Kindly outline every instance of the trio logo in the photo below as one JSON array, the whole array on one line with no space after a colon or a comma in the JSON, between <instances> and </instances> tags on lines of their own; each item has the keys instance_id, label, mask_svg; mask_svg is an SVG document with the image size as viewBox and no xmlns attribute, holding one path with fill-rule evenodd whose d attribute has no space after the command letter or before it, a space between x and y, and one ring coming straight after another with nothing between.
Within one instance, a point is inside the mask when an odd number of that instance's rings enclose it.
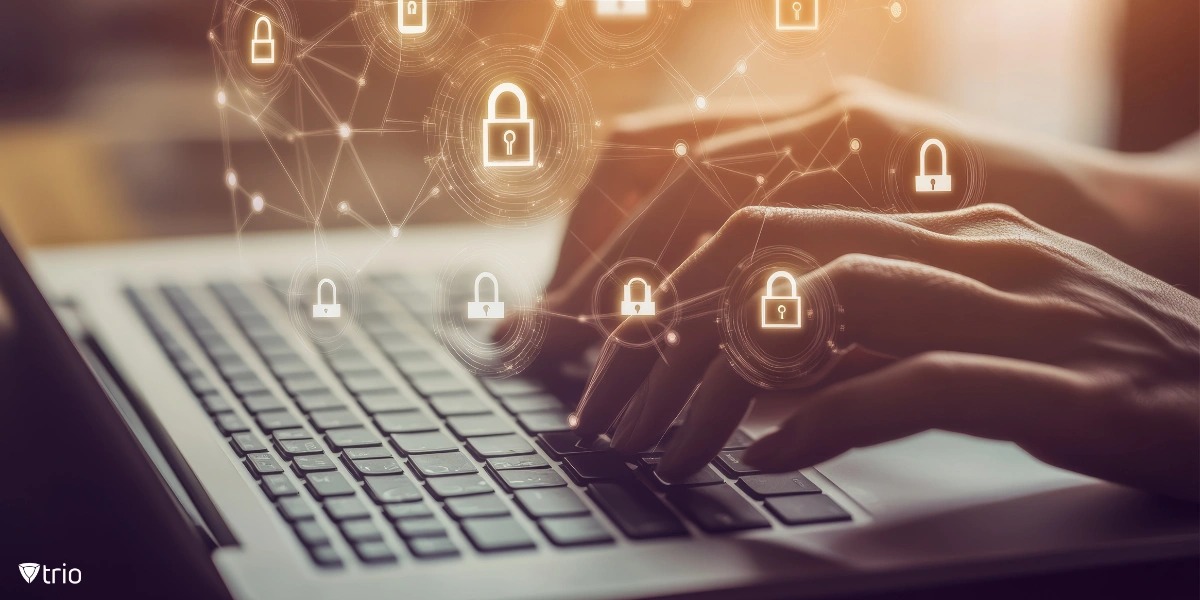
<instances>
[{"instance_id":1,"label":"trio logo","mask_svg":"<svg viewBox=\"0 0 1200 600\"><path fill-rule=\"evenodd\" d=\"M35 563L19 563L19 569L20 573L27 583L31 583L37 576L40 570L42 574L42 581L47 584L64 583L77 584L81 582L81 570L77 568L66 569L67 565L64 562L62 568L51 568ZM61 571L61 580L59 575Z\"/></svg>"}]
</instances>

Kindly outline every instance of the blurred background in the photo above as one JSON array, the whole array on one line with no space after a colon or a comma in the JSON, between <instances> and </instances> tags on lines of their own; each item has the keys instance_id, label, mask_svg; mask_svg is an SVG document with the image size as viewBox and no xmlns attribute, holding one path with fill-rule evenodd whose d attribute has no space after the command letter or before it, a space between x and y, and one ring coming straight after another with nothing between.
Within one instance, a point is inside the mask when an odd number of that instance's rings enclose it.
<instances>
[{"instance_id":1,"label":"blurred background","mask_svg":"<svg viewBox=\"0 0 1200 600\"><path fill-rule=\"evenodd\" d=\"M0 214L10 235L24 245L64 244L170 235L234 232L235 224L224 177L213 51L206 37L217 16L218 0L41 0L8 3L0 24ZM945 104L953 115L977 117L1075 142L1133 152L1157 150L1195 131L1200 119L1200 4L1194 0L1005 0L906 0L908 14L900 24L891 22L881 0L848 0L848 12L819 56L782 61L756 55L749 62L749 75L761 93L776 97L817 92L839 75L865 76ZM594 65L574 47L560 19L546 35L554 9L553 0L473 0L467 38L510 32L545 38L575 60L586 81L598 119L609 122L622 113L688 101L655 60L621 70ZM698 90L713 89L754 46L732 0L694 0L660 51L664 60ZM364 161L388 211L406 211L427 174L425 136L415 132L374 143ZM390 118L421 121L444 72L400 78L392 104L382 109ZM293 0L303 38L324 28L306 14L353 11L354 0ZM422 208L413 222L468 218L449 201ZM303 226L299 222L268 214L254 220L253 230ZM331 91L331 104L348 111L353 89ZM254 129L232 127L233 144L253 144ZM387 102L390 88L369 86L365 94L377 105ZM253 161L234 165L245 180L256 175ZM348 70L362 69L363 57L345 56ZM745 89L727 85L720 93L727 96ZM329 226L358 226L343 218ZM353 26L336 34L351 40ZM377 212L363 215L373 221L383 221Z\"/></svg>"}]
</instances>

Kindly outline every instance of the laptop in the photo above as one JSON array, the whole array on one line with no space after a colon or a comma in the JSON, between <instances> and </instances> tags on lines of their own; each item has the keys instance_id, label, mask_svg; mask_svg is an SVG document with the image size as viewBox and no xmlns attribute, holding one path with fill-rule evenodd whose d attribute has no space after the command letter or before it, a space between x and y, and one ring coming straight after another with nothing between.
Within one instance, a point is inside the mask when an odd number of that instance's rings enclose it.
<instances>
[{"instance_id":1,"label":"laptop","mask_svg":"<svg viewBox=\"0 0 1200 600\"><path fill-rule=\"evenodd\" d=\"M461 366L429 329L439 261L466 243L487 240L530 260L533 273L549 273L561 233L552 226L514 232L453 223L410 227L402 238L380 250L377 236L328 231L327 240L349 258L376 255L355 282L362 310L333 350L318 347L291 326L288 303L302 301L286 293L296 257L313 248L307 232L160 239L130 243L40 249L19 255L7 240L0 246L0 285L13 322L22 324L29 353L43 355L76 393L59 401L66 410L89 417L108 450L127 450L119 471L141 477L140 491L127 496L142 509L145 530L174 535L160 551L217 572L220 586L237 599L347 598L528 599L712 597L818 597L899 589L1196 555L1200 538L1195 508L1043 465L1013 445L936 432L855 451L811 469L779 475L760 475L738 461L739 453L770 421L752 413L711 465L682 484L668 486L654 476L655 452L623 457L573 437L564 423L582 388L587 367L565 365L557 374L480 379Z\"/></svg>"}]
</instances>

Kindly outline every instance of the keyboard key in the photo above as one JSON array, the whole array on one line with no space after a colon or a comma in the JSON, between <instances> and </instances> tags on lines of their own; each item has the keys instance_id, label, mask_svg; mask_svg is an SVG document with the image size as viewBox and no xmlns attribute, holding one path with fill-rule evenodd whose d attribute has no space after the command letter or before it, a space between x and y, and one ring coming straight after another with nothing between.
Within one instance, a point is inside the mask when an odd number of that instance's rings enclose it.
<instances>
[{"instance_id":1,"label":"keyboard key","mask_svg":"<svg viewBox=\"0 0 1200 600\"><path fill-rule=\"evenodd\" d=\"M359 375L355 374L343 378L343 382L346 388L353 394L361 394L370 392L387 391L396 389L396 385L386 378L380 375Z\"/></svg>"},{"instance_id":2,"label":"keyboard key","mask_svg":"<svg viewBox=\"0 0 1200 600\"><path fill-rule=\"evenodd\" d=\"M342 561L334 548L330 546L319 546L311 548L311 552L314 562L323 567L332 568L338 568L343 565Z\"/></svg>"},{"instance_id":3,"label":"keyboard key","mask_svg":"<svg viewBox=\"0 0 1200 600\"><path fill-rule=\"evenodd\" d=\"M248 453L266 451L266 447L255 434L248 432L232 433L232 446L239 455L244 455Z\"/></svg>"},{"instance_id":4,"label":"keyboard key","mask_svg":"<svg viewBox=\"0 0 1200 600\"><path fill-rule=\"evenodd\" d=\"M491 457L532 454L536 451L525 439L517 435L500 435L496 436L476 437L468 439L466 444L468 449L477 459L484 460Z\"/></svg>"},{"instance_id":5,"label":"keyboard key","mask_svg":"<svg viewBox=\"0 0 1200 600\"><path fill-rule=\"evenodd\" d=\"M487 436L509 434L513 433L513 427L496 415L488 414L486 415L471 415L451 417L446 419L447 424L453 434L462 439L479 436Z\"/></svg>"},{"instance_id":6,"label":"keyboard key","mask_svg":"<svg viewBox=\"0 0 1200 600\"><path fill-rule=\"evenodd\" d=\"M377 503L400 503L421 501L422 496L416 484L403 475L393 475L389 476L372 476L364 477L365 486L368 493Z\"/></svg>"},{"instance_id":7,"label":"keyboard key","mask_svg":"<svg viewBox=\"0 0 1200 600\"><path fill-rule=\"evenodd\" d=\"M466 474L441 477L428 479L427 486L431 494L439 500L452 497L482 494L489 494L493 492L492 488L479 474Z\"/></svg>"},{"instance_id":8,"label":"keyboard key","mask_svg":"<svg viewBox=\"0 0 1200 600\"><path fill-rule=\"evenodd\" d=\"M732 451L723 451L719 453L713 463L723 472L730 477L735 478L745 475L755 475L761 472L743 463L741 459L744 450L734 450Z\"/></svg>"},{"instance_id":9,"label":"keyboard key","mask_svg":"<svg viewBox=\"0 0 1200 600\"><path fill-rule=\"evenodd\" d=\"M501 516L508 516L509 510L497 494L480 495L446 498L445 507L450 516L456 519Z\"/></svg>"},{"instance_id":10,"label":"keyboard key","mask_svg":"<svg viewBox=\"0 0 1200 600\"><path fill-rule=\"evenodd\" d=\"M332 429L360 426L363 425L356 416L347 409L329 409L314 411L309 415L310 419L317 430L323 432Z\"/></svg>"},{"instance_id":11,"label":"keyboard key","mask_svg":"<svg viewBox=\"0 0 1200 600\"><path fill-rule=\"evenodd\" d=\"M315 378L315 374L309 366L297 354L283 354L280 355L264 357L264 360L274 375L280 379L293 376L306 375Z\"/></svg>"},{"instance_id":12,"label":"keyboard key","mask_svg":"<svg viewBox=\"0 0 1200 600\"><path fill-rule=\"evenodd\" d=\"M199 397L205 411L212 415L220 413L232 412L232 408L226 399L220 394L216 392L212 392Z\"/></svg>"},{"instance_id":13,"label":"keyboard key","mask_svg":"<svg viewBox=\"0 0 1200 600\"><path fill-rule=\"evenodd\" d=\"M278 442L285 440L306 439L313 437L308 431L300 428L296 428L292 429L284 429L271 432L271 436Z\"/></svg>"},{"instance_id":14,"label":"keyboard key","mask_svg":"<svg viewBox=\"0 0 1200 600\"><path fill-rule=\"evenodd\" d=\"M443 418L454 416L488 414L492 411L472 393L441 395L430 398L429 403L437 414Z\"/></svg>"},{"instance_id":15,"label":"keyboard key","mask_svg":"<svg viewBox=\"0 0 1200 600\"><path fill-rule=\"evenodd\" d=\"M332 458L323 454L318 454L314 455L305 455L293 457L293 468L297 475L302 477L308 473L314 472L336 470L336 464Z\"/></svg>"},{"instance_id":16,"label":"keyboard key","mask_svg":"<svg viewBox=\"0 0 1200 600\"><path fill-rule=\"evenodd\" d=\"M289 412L285 410L276 410L259 413L255 418L260 427L265 431L271 432L277 429L293 428L300 427L301 423Z\"/></svg>"},{"instance_id":17,"label":"keyboard key","mask_svg":"<svg viewBox=\"0 0 1200 600\"><path fill-rule=\"evenodd\" d=\"M336 451L347 447L379 446L383 443L375 434L361 427L354 428L334 429L326 432L326 439L332 448Z\"/></svg>"},{"instance_id":18,"label":"keyboard key","mask_svg":"<svg viewBox=\"0 0 1200 600\"><path fill-rule=\"evenodd\" d=\"M304 544L309 547L327 545L331 542L324 528L314 521L310 520L306 520L294 524L294 528L297 535Z\"/></svg>"},{"instance_id":19,"label":"keyboard key","mask_svg":"<svg viewBox=\"0 0 1200 600\"><path fill-rule=\"evenodd\" d=\"M604 452L569 455L563 457L563 468L577 485L585 486L593 482L620 480L632 478L634 474L620 455L615 452Z\"/></svg>"},{"instance_id":20,"label":"keyboard key","mask_svg":"<svg viewBox=\"0 0 1200 600\"><path fill-rule=\"evenodd\" d=\"M324 501L325 510L331 519L335 521L341 521L349 519L361 519L370 517L370 513L366 506L357 497L351 496L331 498Z\"/></svg>"},{"instance_id":21,"label":"keyboard key","mask_svg":"<svg viewBox=\"0 0 1200 600\"><path fill-rule=\"evenodd\" d=\"M553 544L561 546L570 546L613 542L613 538L598 520L591 516L578 516L580 517L548 518L539 521L539 526Z\"/></svg>"},{"instance_id":22,"label":"keyboard key","mask_svg":"<svg viewBox=\"0 0 1200 600\"><path fill-rule=\"evenodd\" d=\"M549 464L545 459L538 455L526 455L524 456L516 456L491 458L487 460L488 465L492 471L500 471L514 469L538 469L549 468Z\"/></svg>"},{"instance_id":23,"label":"keyboard key","mask_svg":"<svg viewBox=\"0 0 1200 600\"><path fill-rule=\"evenodd\" d=\"M249 431L249 427L244 422L236 413L228 413L216 414L215 421L220 431L226 435L230 435L234 433Z\"/></svg>"},{"instance_id":24,"label":"keyboard key","mask_svg":"<svg viewBox=\"0 0 1200 600\"><path fill-rule=\"evenodd\" d=\"M738 485L752 497L759 499L774 496L821 493L820 489L803 475L796 472L745 476L739 480Z\"/></svg>"},{"instance_id":25,"label":"keyboard key","mask_svg":"<svg viewBox=\"0 0 1200 600\"><path fill-rule=\"evenodd\" d=\"M446 531L441 521L435 518L411 518L407 519L396 520L394 524L398 534L404 538L433 537L446 536Z\"/></svg>"},{"instance_id":26,"label":"keyboard key","mask_svg":"<svg viewBox=\"0 0 1200 600\"><path fill-rule=\"evenodd\" d=\"M765 502L768 509L778 517L784 523L790 525L799 525L850 520L851 516L827 495L807 494L767 498Z\"/></svg>"},{"instance_id":27,"label":"keyboard key","mask_svg":"<svg viewBox=\"0 0 1200 600\"><path fill-rule=\"evenodd\" d=\"M656 468L661 457L642 457L639 461L649 473L654 484L661 490L678 487L688 487L710 485L724 483L724 479L711 465L707 465L679 482L671 483L666 482L657 475Z\"/></svg>"},{"instance_id":28,"label":"keyboard key","mask_svg":"<svg viewBox=\"0 0 1200 600\"><path fill-rule=\"evenodd\" d=\"M324 452L319 443L311 438L306 439L284 440L276 442L277 447L284 456L289 458L301 455L321 454Z\"/></svg>"},{"instance_id":29,"label":"keyboard key","mask_svg":"<svg viewBox=\"0 0 1200 600\"><path fill-rule=\"evenodd\" d=\"M418 350L416 351L390 352L389 356L396 368L407 376L426 374L444 371L445 367L428 353Z\"/></svg>"},{"instance_id":30,"label":"keyboard key","mask_svg":"<svg viewBox=\"0 0 1200 600\"><path fill-rule=\"evenodd\" d=\"M543 434L538 436L538 444L549 453L554 460L562 460L563 456L593 452L600 452L609 450L608 439L599 436L593 440L586 442L571 432L560 432Z\"/></svg>"},{"instance_id":31,"label":"keyboard key","mask_svg":"<svg viewBox=\"0 0 1200 600\"><path fill-rule=\"evenodd\" d=\"M354 491L353 485L349 482L339 473L335 471L328 471L326 472L314 473L308 474L305 478L314 496L320 499L337 496L353 495Z\"/></svg>"},{"instance_id":32,"label":"keyboard key","mask_svg":"<svg viewBox=\"0 0 1200 600\"><path fill-rule=\"evenodd\" d=\"M672 489L667 492L667 499L673 504L686 516L704 530L711 533L721 533L749 529L770 527L769 521L749 502L728 485L715 485Z\"/></svg>"},{"instance_id":33,"label":"keyboard key","mask_svg":"<svg viewBox=\"0 0 1200 600\"><path fill-rule=\"evenodd\" d=\"M512 377L503 379L482 378L481 381L486 389L487 389L494 395L498 397L526 395L544 392L546 388L539 382L532 379L520 377Z\"/></svg>"},{"instance_id":34,"label":"keyboard key","mask_svg":"<svg viewBox=\"0 0 1200 600\"><path fill-rule=\"evenodd\" d=\"M418 502L410 502L408 503L399 503L385 504L383 507L388 518L393 520L426 517L430 517L434 514L426 504Z\"/></svg>"},{"instance_id":35,"label":"keyboard key","mask_svg":"<svg viewBox=\"0 0 1200 600\"><path fill-rule=\"evenodd\" d=\"M494 473L499 479L501 484L509 491L524 489L566 486L566 482L554 471L546 469L544 470L502 470Z\"/></svg>"},{"instance_id":36,"label":"keyboard key","mask_svg":"<svg viewBox=\"0 0 1200 600\"><path fill-rule=\"evenodd\" d=\"M425 477L434 477L478 472L475 466L462 452L450 452L444 453L413 455L408 457L408 461L415 471Z\"/></svg>"},{"instance_id":37,"label":"keyboard key","mask_svg":"<svg viewBox=\"0 0 1200 600\"><path fill-rule=\"evenodd\" d=\"M284 469L272 455L264 453L247 454L247 462L252 472L257 478L267 474L282 473Z\"/></svg>"},{"instance_id":38,"label":"keyboard key","mask_svg":"<svg viewBox=\"0 0 1200 600\"><path fill-rule=\"evenodd\" d=\"M435 537L422 537L406 540L410 550L414 555L420 558L430 558L455 556L459 554L458 550L450 539L444 536L439 536Z\"/></svg>"},{"instance_id":39,"label":"keyboard key","mask_svg":"<svg viewBox=\"0 0 1200 600\"><path fill-rule=\"evenodd\" d=\"M409 398L403 395L398 391L380 391L361 394L356 397L365 411L371 414L382 412L416 410L416 404Z\"/></svg>"},{"instance_id":40,"label":"keyboard key","mask_svg":"<svg viewBox=\"0 0 1200 600\"><path fill-rule=\"evenodd\" d=\"M623 483L596 483L588 486L588 492L595 502L628 537L638 539L688 535L686 528L680 519L673 513L648 489L636 482Z\"/></svg>"},{"instance_id":41,"label":"keyboard key","mask_svg":"<svg viewBox=\"0 0 1200 600\"><path fill-rule=\"evenodd\" d=\"M283 497L277 503L280 512L284 518L290 522L294 522L313 518L314 514L309 504L300 495Z\"/></svg>"},{"instance_id":42,"label":"keyboard key","mask_svg":"<svg viewBox=\"0 0 1200 600\"><path fill-rule=\"evenodd\" d=\"M368 459L349 461L349 465L356 475L360 477L372 475L383 475L402 474L403 470L397 460L391 457L387 458Z\"/></svg>"},{"instance_id":43,"label":"keyboard key","mask_svg":"<svg viewBox=\"0 0 1200 600\"><path fill-rule=\"evenodd\" d=\"M298 494L297 490L290 480L283 473L277 474L264 475L262 478L262 485L264 490L271 499L275 500L285 496L289 496Z\"/></svg>"},{"instance_id":44,"label":"keyboard key","mask_svg":"<svg viewBox=\"0 0 1200 600\"><path fill-rule=\"evenodd\" d=\"M286 407L275 395L269 392L259 392L242 397L243 404L250 413L260 413L265 411L282 410Z\"/></svg>"},{"instance_id":45,"label":"keyboard key","mask_svg":"<svg viewBox=\"0 0 1200 600\"><path fill-rule=\"evenodd\" d=\"M247 378L235 379L228 383L236 395L244 399L248 396L268 392L268 386L259 378L253 375Z\"/></svg>"},{"instance_id":46,"label":"keyboard key","mask_svg":"<svg viewBox=\"0 0 1200 600\"><path fill-rule=\"evenodd\" d=\"M533 394L535 395L517 396L501 396L500 401L506 410L511 413L537 412L542 411L562 410L564 408L562 402L556 397L550 394Z\"/></svg>"},{"instance_id":47,"label":"keyboard key","mask_svg":"<svg viewBox=\"0 0 1200 600\"><path fill-rule=\"evenodd\" d=\"M416 375L409 376L410 383L417 392L427 398L438 395L469 391L467 385L447 371L442 372Z\"/></svg>"},{"instance_id":48,"label":"keyboard key","mask_svg":"<svg viewBox=\"0 0 1200 600\"><path fill-rule=\"evenodd\" d=\"M564 410L548 411L521 413L517 414L517 418L521 426L531 435L555 432L569 432L570 428L567 423L568 411Z\"/></svg>"},{"instance_id":49,"label":"keyboard key","mask_svg":"<svg viewBox=\"0 0 1200 600\"><path fill-rule=\"evenodd\" d=\"M442 432L426 432L424 433L398 434L391 434L392 444L399 452L405 455L453 451L458 449L457 444Z\"/></svg>"},{"instance_id":50,"label":"keyboard key","mask_svg":"<svg viewBox=\"0 0 1200 600\"><path fill-rule=\"evenodd\" d=\"M194 393L198 396L216 392L217 389L210 379L206 375L198 374L188 378L188 383Z\"/></svg>"},{"instance_id":51,"label":"keyboard key","mask_svg":"<svg viewBox=\"0 0 1200 600\"><path fill-rule=\"evenodd\" d=\"M317 376L305 373L285 376L280 378L280 382L289 395L294 397L300 394L312 392L329 392L329 387Z\"/></svg>"},{"instance_id":52,"label":"keyboard key","mask_svg":"<svg viewBox=\"0 0 1200 600\"><path fill-rule=\"evenodd\" d=\"M348 541L353 543L366 542L381 542L383 538L382 534L372 521L365 519L359 519L340 522L339 528Z\"/></svg>"},{"instance_id":53,"label":"keyboard key","mask_svg":"<svg viewBox=\"0 0 1200 600\"><path fill-rule=\"evenodd\" d=\"M384 542L372 541L353 544L355 552L363 562L371 564L396 562L396 557L387 546Z\"/></svg>"},{"instance_id":54,"label":"keyboard key","mask_svg":"<svg viewBox=\"0 0 1200 600\"><path fill-rule=\"evenodd\" d=\"M557 488L533 489L517 490L515 494L516 501L529 516L533 518L573 516L589 514L589 510L580 498L570 489L563 487Z\"/></svg>"},{"instance_id":55,"label":"keyboard key","mask_svg":"<svg viewBox=\"0 0 1200 600\"><path fill-rule=\"evenodd\" d=\"M378 446L373 447L347 448L343 451L343 456L349 459L354 460L376 458L388 458L392 456L385 447Z\"/></svg>"},{"instance_id":56,"label":"keyboard key","mask_svg":"<svg viewBox=\"0 0 1200 600\"><path fill-rule=\"evenodd\" d=\"M494 518L467 519L462 522L462 528L464 533L473 545L482 552L504 551L535 547L533 541L529 535L513 517L499 517Z\"/></svg>"},{"instance_id":57,"label":"keyboard key","mask_svg":"<svg viewBox=\"0 0 1200 600\"><path fill-rule=\"evenodd\" d=\"M346 353L338 352L328 357L328 363L333 370L339 373L345 373L377 371L377 368L363 355L359 353Z\"/></svg>"},{"instance_id":58,"label":"keyboard key","mask_svg":"<svg viewBox=\"0 0 1200 600\"><path fill-rule=\"evenodd\" d=\"M415 411L401 412L377 413L374 418L377 425L383 433L414 433L438 430L438 425L423 414Z\"/></svg>"},{"instance_id":59,"label":"keyboard key","mask_svg":"<svg viewBox=\"0 0 1200 600\"><path fill-rule=\"evenodd\" d=\"M306 392L298 395L294 398L296 402L304 412L309 413L313 411L334 408L344 408L345 404L341 399L328 392Z\"/></svg>"}]
</instances>

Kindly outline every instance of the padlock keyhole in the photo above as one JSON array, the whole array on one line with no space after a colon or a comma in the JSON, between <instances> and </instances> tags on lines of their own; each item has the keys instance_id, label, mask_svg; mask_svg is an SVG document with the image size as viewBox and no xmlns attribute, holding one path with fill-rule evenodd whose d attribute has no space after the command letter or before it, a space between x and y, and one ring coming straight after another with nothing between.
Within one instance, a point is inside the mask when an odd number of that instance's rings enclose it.
<instances>
[{"instance_id":1,"label":"padlock keyhole","mask_svg":"<svg viewBox=\"0 0 1200 600\"><path fill-rule=\"evenodd\" d=\"M780 305L777 309L780 315L780 320L783 320L785 318L784 316L786 312L786 306L784 305Z\"/></svg>"},{"instance_id":2,"label":"padlock keyhole","mask_svg":"<svg viewBox=\"0 0 1200 600\"><path fill-rule=\"evenodd\" d=\"M795 20L799 21L800 17L800 13L802 9L802 4L799 2L794 2L792 6L795 16Z\"/></svg>"},{"instance_id":3,"label":"padlock keyhole","mask_svg":"<svg viewBox=\"0 0 1200 600\"><path fill-rule=\"evenodd\" d=\"M485 304L483 307L483 311L485 316L487 316L490 308L490 305Z\"/></svg>"},{"instance_id":4,"label":"padlock keyhole","mask_svg":"<svg viewBox=\"0 0 1200 600\"><path fill-rule=\"evenodd\" d=\"M516 135L515 131L511 130L507 130L504 134L503 139L507 146L506 151L508 156L513 156L513 146L516 140Z\"/></svg>"},{"instance_id":5,"label":"padlock keyhole","mask_svg":"<svg viewBox=\"0 0 1200 600\"><path fill-rule=\"evenodd\" d=\"M931 178L931 190L936 190L936 178Z\"/></svg>"}]
</instances>

